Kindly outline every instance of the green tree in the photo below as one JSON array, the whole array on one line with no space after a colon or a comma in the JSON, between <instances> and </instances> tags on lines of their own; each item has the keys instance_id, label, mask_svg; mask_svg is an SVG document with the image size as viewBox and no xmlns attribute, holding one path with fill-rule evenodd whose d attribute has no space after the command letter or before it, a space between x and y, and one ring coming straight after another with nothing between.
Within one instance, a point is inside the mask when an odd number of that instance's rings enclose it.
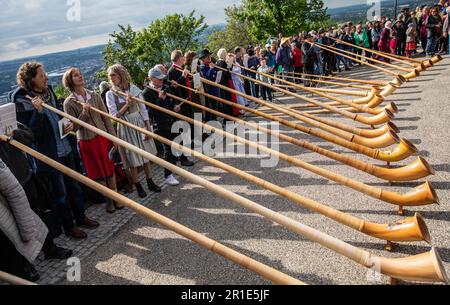
<instances>
[{"instance_id":1,"label":"green tree","mask_svg":"<svg viewBox=\"0 0 450 305\"><path fill-rule=\"evenodd\" d=\"M253 38L261 41L270 36L277 36L280 32L285 36L290 36L304 30L308 30L314 27L319 27L328 23L330 18L327 14L327 10L322 0L244 0L240 3L243 7L243 11L239 16L240 20L247 22L249 25L249 32Z\"/></svg>"},{"instance_id":2,"label":"green tree","mask_svg":"<svg viewBox=\"0 0 450 305\"><path fill-rule=\"evenodd\" d=\"M120 31L109 35L113 38L108 44L103 51L104 60L106 65L111 65L118 62L128 69L135 84L140 85L144 83L148 70L155 65L160 63L164 64L170 62L170 54L173 50L178 49L185 51L192 49L196 50L200 47L199 42L199 37L207 27L203 15L198 18L194 17L195 11L187 15L177 14L168 15L162 19L155 20L149 26L138 32L134 31L130 25L126 26L119 25Z\"/></svg>"},{"instance_id":3,"label":"green tree","mask_svg":"<svg viewBox=\"0 0 450 305\"><path fill-rule=\"evenodd\" d=\"M245 47L249 44L256 42L247 29L249 28L249 24L247 20L241 17L245 11L245 6L241 4L239 7L235 5L225 8L225 12L227 24L223 30L217 30L212 33L208 36L207 47L209 49L215 53L221 48L225 48L230 52L234 47L239 46Z\"/></svg>"}]
</instances>

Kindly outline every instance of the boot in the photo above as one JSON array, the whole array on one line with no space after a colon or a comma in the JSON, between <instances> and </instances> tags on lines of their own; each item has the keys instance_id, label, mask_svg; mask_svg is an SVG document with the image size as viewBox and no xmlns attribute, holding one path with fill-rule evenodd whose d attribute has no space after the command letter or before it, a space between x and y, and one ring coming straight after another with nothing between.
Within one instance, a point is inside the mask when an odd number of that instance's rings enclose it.
<instances>
[{"instance_id":1,"label":"boot","mask_svg":"<svg viewBox=\"0 0 450 305\"><path fill-rule=\"evenodd\" d=\"M157 193L161 192L161 188L155 184L153 180L151 178L146 180L147 182L148 189Z\"/></svg>"},{"instance_id":2,"label":"boot","mask_svg":"<svg viewBox=\"0 0 450 305\"><path fill-rule=\"evenodd\" d=\"M141 182L139 182L135 183L135 185L139 196L140 198L144 198L148 195L147 194L144 190L141 184L139 183Z\"/></svg>"},{"instance_id":3,"label":"boot","mask_svg":"<svg viewBox=\"0 0 450 305\"><path fill-rule=\"evenodd\" d=\"M106 211L111 214L115 212L116 210L114 203L112 200L108 200L106 206Z\"/></svg>"}]
</instances>

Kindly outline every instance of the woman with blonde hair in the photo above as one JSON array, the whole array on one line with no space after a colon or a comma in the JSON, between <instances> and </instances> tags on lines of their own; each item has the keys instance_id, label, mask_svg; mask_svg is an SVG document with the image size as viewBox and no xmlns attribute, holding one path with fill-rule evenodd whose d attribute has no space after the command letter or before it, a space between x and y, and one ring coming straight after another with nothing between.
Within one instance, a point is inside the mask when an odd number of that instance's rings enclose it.
<instances>
[{"instance_id":1,"label":"woman with blonde hair","mask_svg":"<svg viewBox=\"0 0 450 305\"><path fill-rule=\"evenodd\" d=\"M63 79L63 86L71 92L64 103L64 111L70 115L79 119L114 136L116 133L109 119L91 110L91 106L107 113L107 110L100 95L85 88L85 82L82 74L78 68L71 68L65 72ZM76 131L80 154L86 173L87 177L100 183L117 192L117 187L114 170L114 163L109 157L109 153L114 146L111 141L74 123L74 131ZM112 213L124 207L108 199L108 203L106 208L107 212Z\"/></svg>"},{"instance_id":2,"label":"woman with blonde hair","mask_svg":"<svg viewBox=\"0 0 450 305\"><path fill-rule=\"evenodd\" d=\"M144 104L138 104L130 97L137 97L143 100L142 91L131 82L131 78L126 68L119 64L108 67L108 77L113 89L120 91L128 95L127 98L118 95L111 90L106 95L106 101L110 114L139 127L152 131L148 112ZM125 167L130 169L132 182L136 187L139 197L144 198L147 194L138 180L138 168L143 166L146 175L148 189L157 192L161 192L160 187L155 184L152 179L151 163L146 159L135 153L122 147L118 147ZM156 155L157 150L153 139L129 127L123 125L119 123L117 126L117 133L118 137L132 145Z\"/></svg>"}]
</instances>

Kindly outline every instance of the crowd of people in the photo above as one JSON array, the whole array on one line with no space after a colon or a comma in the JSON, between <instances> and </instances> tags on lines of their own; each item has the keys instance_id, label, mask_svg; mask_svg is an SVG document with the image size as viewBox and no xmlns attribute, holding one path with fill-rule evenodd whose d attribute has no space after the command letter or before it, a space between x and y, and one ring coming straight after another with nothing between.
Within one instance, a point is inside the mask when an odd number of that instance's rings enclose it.
<instances>
[{"instance_id":1,"label":"crowd of people","mask_svg":"<svg viewBox=\"0 0 450 305\"><path fill-rule=\"evenodd\" d=\"M132 128L128 124L145 129L169 140L175 139L181 132L173 133L172 127L176 120L174 116L139 102L135 98L190 118L199 113L205 123L214 120L226 123L219 115L195 108L185 101L193 102L230 116L244 115L242 108L223 103L219 99L255 109L259 104L250 101L249 96L269 101L273 101L272 79L267 75L276 75L297 82L311 74L332 74L343 69L348 70L359 63L358 56L364 54L366 60L383 58L379 51L410 57L416 52L419 44L427 55L448 52L448 1L441 1L439 6L418 8L414 12L404 9L395 22L384 17L366 25L347 23L341 26L287 37L269 38L264 46L237 47L230 49L221 48L215 55L206 49L200 52L175 50L171 53L170 66L159 64L150 69L145 84L133 84L130 74L124 66L116 63L107 69L108 80L101 83L98 91L88 90L81 70L77 68L68 68L61 81L71 95L59 100L48 81L44 66L37 62L27 62L21 65L17 73L18 88L9 94L10 102L15 104L19 128L9 136L31 147L46 156L98 182L114 191L136 192L141 199L147 197L149 192L161 193L161 187L153 178L153 164L145 158L69 120L64 121L60 116L43 105L49 105L149 153L160 156L168 162L188 167L195 165L186 155L174 153L170 145L158 142ZM86 202L99 194L94 194L66 175L16 149L9 142L0 142L0 265L0 269L33 281L40 278L32 263L42 250L46 259L67 259L73 251L56 246L53 240L63 232L69 237L80 240L87 237L86 229L95 229L101 224L85 215ZM124 208L120 203L103 198L106 212L111 213ZM167 168L164 173L166 185L177 186L180 180ZM211 82L195 87L192 77L195 72ZM127 123L116 122L91 109L93 107ZM318 44L336 47L337 52L319 49ZM147 191L140 181L141 169L145 176ZM192 124L190 136L195 137ZM193 147L197 142L183 144ZM59 130L62 121L64 131ZM343 56L345 51L352 56ZM365 47L365 51L355 46Z\"/></svg>"}]
</instances>

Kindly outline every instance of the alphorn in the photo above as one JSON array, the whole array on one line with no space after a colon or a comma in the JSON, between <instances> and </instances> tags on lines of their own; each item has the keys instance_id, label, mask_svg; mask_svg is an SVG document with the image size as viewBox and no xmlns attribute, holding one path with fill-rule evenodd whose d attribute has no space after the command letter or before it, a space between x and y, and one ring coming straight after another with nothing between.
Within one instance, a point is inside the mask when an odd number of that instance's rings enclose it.
<instances>
[{"instance_id":1,"label":"alphorn","mask_svg":"<svg viewBox=\"0 0 450 305\"><path fill-rule=\"evenodd\" d=\"M431 184L428 182L416 188L412 191L406 194L401 194L394 192L389 192L351 179L292 157L235 135L213 127L196 120L187 117L145 101L135 97L130 97L135 101L146 105L152 108L170 115L176 118L187 122L195 126L199 126L210 132L213 132L230 139L269 154L289 163L340 184L372 197L400 207L401 212L404 206L421 206L436 203L440 203L436 193L432 188ZM128 96L126 94L113 88L112 91L121 96ZM169 96L182 102L188 101L178 97L168 93ZM151 89L157 91L157 89L148 87Z\"/></svg>"},{"instance_id":2,"label":"alphorn","mask_svg":"<svg viewBox=\"0 0 450 305\"><path fill-rule=\"evenodd\" d=\"M286 94L300 99L331 111L358 122L371 126L383 124L388 122L395 116L392 112L386 109L384 112L375 116L368 117L346 111L326 104L306 97L281 88L278 88L268 84L252 78L239 74L235 72L226 70L222 68L216 66L218 69L229 72L233 74L249 80L260 85L266 86L272 89ZM265 104L265 106L278 110L274 108L275 106L271 104L258 99L253 100L260 104ZM289 115L291 114L290 109L286 108L288 112L285 114Z\"/></svg>"},{"instance_id":3,"label":"alphorn","mask_svg":"<svg viewBox=\"0 0 450 305\"><path fill-rule=\"evenodd\" d=\"M380 124L385 123L391 120L393 116L393 107L387 107L380 111L374 109L366 105L364 106L354 102L354 100L350 101L342 99L317 91L317 90L298 85L289 81L278 78L268 74L252 70L236 64L234 64L242 69L256 73L268 78L278 81L307 92L313 93L351 107L360 111L374 115L383 116L386 109L389 111L385 121ZM263 83L265 86L281 92L306 101L317 106L331 111L352 119L359 122L362 122L353 116L356 114L354 114L342 109L330 106L329 104L323 103L313 99L302 96L296 93L276 87L266 83ZM370 95L366 102L371 101L375 99L375 103L379 104L384 101L383 97L371 91L372 95ZM363 121L369 119L373 119L375 118L379 120L382 117L364 117ZM242 76L242 77L251 81L255 81L254 79L247 76ZM227 71L220 67L216 67L220 70ZM231 73L236 74L234 71L228 71ZM368 124L371 125L379 125L377 124ZM335 111L337 110L342 112Z\"/></svg>"},{"instance_id":4,"label":"alphorn","mask_svg":"<svg viewBox=\"0 0 450 305\"><path fill-rule=\"evenodd\" d=\"M297 80L306 80L314 83L321 84L336 86L350 88L365 90L367 91L375 89L380 92L383 91L381 90L383 89L378 86L377 87L371 86L361 85L349 84L341 83L333 81L328 81L316 79L310 79L303 77L289 76L289 78ZM364 96L368 95L360 92L362 91L350 91L348 92L352 92L360 94L365 94L360 96ZM317 90L321 89L322 90L325 88L314 88Z\"/></svg>"},{"instance_id":5,"label":"alphorn","mask_svg":"<svg viewBox=\"0 0 450 305\"><path fill-rule=\"evenodd\" d=\"M111 115L91 106L91 110L103 116L135 130L171 147L208 163L215 167L219 168L245 180L281 196L297 204L331 219L337 222L368 235L387 241L387 249L392 251L392 241L425 241L431 244L431 238L425 222L421 215L416 213L414 217L407 218L391 224L382 224L372 223L342 212L320 203L283 188L270 182L245 172L222 162L214 159L180 144L158 135L145 129L132 124L124 120Z\"/></svg>"},{"instance_id":6,"label":"alphorn","mask_svg":"<svg viewBox=\"0 0 450 305\"><path fill-rule=\"evenodd\" d=\"M285 72L283 73L295 75L306 76L324 79L338 80L346 82L354 83L358 83L370 85L375 86L379 86L384 87L382 86L387 86L389 82L385 81L364 80L358 79L353 79L344 77L330 76L311 74L295 72Z\"/></svg>"},{"instance_id":7,"label":"alphorn","mask_svg":"<svg viewBox=\"0 0 450 305\"><path fill-rule=\"evenodd\" d=\"M220 243L186 227L136 202L125 196L118 193L95 181L90 179L71 169L24 145L17 141L10 139L3 135L0 135L0 139L8 142L12 145L79 182L111 199L124 205L141 215L169 229L203 247L222 256L227 259L247 269L252 271L270 281L277 284L306 284L296 279L240 253ZM131 145L128 143L106 133L73 117L67 117L75 123L100 135L143 156L151 161L169 168L178 174L214 192L223 198L231 200L235 202L244 202L255 205L257 204L248 200L206 180L190 173ZM57 114L66 114L54 108L43 106L52 111L57 110Z\"/></svg>"},{"instance_id":8,"label":"alphorn","mask_svg":"<svg viewBox=\"0 0 450 305\"><path fill-rule=\"evenodd\" d=\"M337 38L330 37L330 38L338 43L356 48L362 50L369 52L373 54L381 55L386 58L392 59L392 60L411 67L414 68L418 68L420 72L421 72L426 69L425 65L422 63L418 65L407 61L402 60L391 55L391 54L376 50L369 49L364 47L349 43L341 40Z\"/></svg>"},{"instance_id":9,"label":"alphorn","mask_svg":"<svg viewBox=\"0 0 450 305\"><path fill-rule=\"evenodd\" d=\"M417 68L415 69L409 69L393 65L385 62L370 58L364 57L366 56L356 54L348 51L329 46L326 46L317 42L312 43L316 45L320 48L328 51L331 52L335 51L336 52L342 52L347 54L351 54L355 56L361 58L356 61L363 64L368 65L368 63L363 61L363 58L373 62L376 62L392 68L395 69L400 70L404 72L407 72L407 74L403 74L403 77L407 79L411 79L419 76L420 74L419 70ZM338 54L342 56L344 55L342 54ZM380 67L379 67L377 68L384 69ZM386 69L385 69L387 71L391 71Z\"/></svg>"},{"instance_id":10,"label":"alphorn","mask_svg":"<svg viewBox=\"0 0 450 305\"><path fill-rule=\"evenodd\" d=\"M397 111L397 106L393 103L391 103L386 107L382 109L373 109L372 106L366 105L361 105L357 103L343 99L320 92L315 89L310 88L296 84L291 82L262 72L256 71L256 73L265 77L287 84L292 87L297 88L304 91L318 95L351 107L359 111L375 115L383 114L386 109L392 114ZM372 95L371 99L372 101L374 95L378 104L384 101L383 97L371 91ZM313 100L312 104L316 104L316 106L324 108L322 105L328 105L330 104L317 103L317 101ZM235 65L242 69L253 72L255 71L241 66L239 65ZM339 93L341 94L344 92L336 90L335 93ZM337 109L342 109L340 108L334 108ZM349 110L343 109L347 111Z\"/></svg>"},{"instance_id":11,"label":"alphorn","mask_svg":"<svg viewBox=\"0 0 450 305\"><path fill-rule=\"evenodd\" d=\"M385 151L377 150L355 143L350 142L338 137L327 134L315 129L309 128L284 120L282 121L290 127L319 138L365 155L374 159L387 162L395 162L404 160L418 151L418 149L410 142L404 139L401 139L399 144L393 151ZM201 78L201 82L211 85L216 86L223 90L240 95L268 107L275 109L273 105L269 104L264 101L254 98L243 93L214 82ZM264 112L259 111L257 115L264 116ZM266 83L259 82L262 86ZM280 122L279 119L274 119Z\"/></svg>"},{"instance_id":12,"label":"alphorn","mask_svg":"<svg viewBox=\"0 0 450 305\"><path fill-rule=\"evenodd\" d=\"M406 166L398 168L389 168L381 167L328 150L322 148L316 145L303 141L297 139L278 132L274 132L257 124L245 121L195 103L188 100L184 100L185 103L202 110L213 114L222 117L227 120L236 122L245 126L249 127L276 137L283 141L293 144L345 164L379 178L389 181L409 181L418 180L435 173L432 167L421 157L412 163ZM197 90L178 84L179 87L204 95L206 97L214 99L221 103L253 113L269 120L279 122L289 127L292 123L279 118L226 100L212 95L205 92L197 92Z\"/></svg>"},{"instance_id":13,"label":"alphorn","mask_svg":"<svg viewBox=\"0 0 450 305\"><path fill-rule=\"evenodd\" d=\"M359 46L353 45L352 44L351 46L368 51L372 53L377 54L382 56L396 61L400 61L402 63L406 65L412 66L416 68L421 72L432 66L442 60L442 56L438 55L437 55L432 58L428 60L419 60L402 56L375 50L367 49ZM340 43L348 45L350 45L349 43L343 41L338 39L332 38ZM415 63L419 65L416 65L411 63Z\"/></svg>"},{"instance_id":14,"label":"alphorn","mask_svg":"<svg viewBox=\"0 0 450 305\"><path fill-rule=\"evenodd\" d=\"M178 175L215 192L215 193L267 218L283 227L346 257L368 268L376 268L381 273L394 279L425 282L439 282L448 283L448 278L441 259L437 251L434 247L429 251L417 255L401 258L387 258L375 255L322 232L293 220L281 214L266 208L254 202L227 190L207 180L180 168L126 142L46 104L42 104L44 107L101 136L143 157L172 171ZM180 225L146 208L140 206L136 208L141 212L144 208L151 219L162 225L170 228L191 240L199 242L198 238L207 238L190 230L189 233L180 230ZM219 252L225 257L226 251L219 251L221 245L208 238L208 244L203 246ZM38 153L27 148L15 141L11 141L11 144L22 150L29 151L30 155L38 157ZM120 198L126 206L133 206L133 201L124 196ZM254 266L247 261L244 262L240 259L236 259L240 264L249 268ZM109 188L97 186L105 193L113 192ZM86 178L86 185L96 184L96 182ZM72 177L82 179L71 172L63 172ZM262 273L260 265L255 270ZM298 280L293 279L297 284L301 284ZM43 159L47 157L39 155ZM273 279L273 275L267 274ZM4 135L0 138L5 139ZM236 257L230 255L233 259Z\"/></svg>"},{"instance_id":15,"label":"alphorn","mask_svg":"<svg viewBox=\"0 0 450 305\"><path fill-rule=\"evenodd\" d=\"M382 88L383 89L380 95L386 98L396 91L406 80L401 75L393 80L389 82L390 81L383 82L385 81L374 81L354 79L346 78L342 77L330 76L318 75L301 73L291 72L284 72L287 74L300 75L309 76L313 77L326 79L337 80L345 82L358 83L367 84ZM360 102L356 101L358 103Z\"/></svg>"},{"instance_id":16,"label":"alphorn","mask_svg":"<svg viewBox=\"0 0 450 305\"><path fill-rule=\"evenodd\" d=\"M354 57L352 57L343 53L340 53L330 49L328 49L324 48L326 47L320 46L316 43L311 43L311 45L316 45L320 48L328 50L328 51L337 55L342 56L346 58L350 59L354 61L368 66L385 73L388 74L395 76L397 78L399 78L401 76L405 79L406 79L404 76L399 73L380 67L377 66L373 64L366 62L363 61ZM338 51L342 51L344 50L340 50Z\"/></svg>"},{"instance_id":17,"label":"alphorn","mask_svg":"<svg viewBox=\"0 0 450 305\"><path fill-rule=\"evenodd\" d=\"M378 135L379 128L375 133L377 137L367 138L361 135L369 133L358 128L346 124L335 122L329 119L318 118L309 114L304 114L289 108L276 105L273 103L266 102L252 96L245 95L235 91L235 93L243 96L248 99L270 108L281 112L291 117L302 121L308 124L333 134L351 142L359 144L371 148L384 148L400 141L394 130L388 128L383 134ZM388 107L397 112L397 107L393 104ZM393 116L392 112L388 109L384 109L385 112ZM252 80L254 79L244 76L245 79ZM276 87L269 85L269 87L274 88ZM262 75L267 76L264 73Z\"/></svg>"}]
</instances>

